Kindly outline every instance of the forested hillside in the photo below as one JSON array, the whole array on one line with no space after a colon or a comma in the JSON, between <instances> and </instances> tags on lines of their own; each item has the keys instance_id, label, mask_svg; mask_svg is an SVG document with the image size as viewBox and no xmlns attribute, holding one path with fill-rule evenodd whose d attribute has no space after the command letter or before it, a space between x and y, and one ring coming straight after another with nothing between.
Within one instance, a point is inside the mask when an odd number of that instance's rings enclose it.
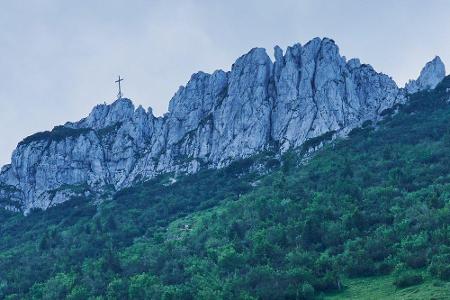
<instances>
[{"instance_id":1,"label":"forested hillside","mask_svg":"<svg viewBox=\"0 0 450 300\"><path fill-rule=\"evenodd\" d=\"M34 210L27 216L4 211L0 211L0 298L11 299L281 299L348 298L353 285L363 280L384 282L373 293L388 286L395 292L416 285L416 293L410 293L407 299L422 299L427 296L445 300L450 293L450 120L450 76L434 90L413 94L405 105L384 112L385 120L377 124L366 123L362 128L354 129L347 139L333 141L312 155L307 151L330 137L326 136L305 143L302 148L279 157L271 152L262 153L249 159L239 161L222 170L205 170L190 176L165 175L117 193L113 199L99 203L87 198L77 198L45 211Z\"/></svg>"}]
</instances>

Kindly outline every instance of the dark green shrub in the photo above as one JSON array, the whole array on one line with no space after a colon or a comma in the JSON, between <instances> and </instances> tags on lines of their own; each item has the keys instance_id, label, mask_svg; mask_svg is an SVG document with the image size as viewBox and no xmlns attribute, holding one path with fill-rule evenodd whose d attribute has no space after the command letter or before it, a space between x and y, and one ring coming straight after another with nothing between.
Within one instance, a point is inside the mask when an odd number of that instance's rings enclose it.
<instances>
[{"instance_id":1,"label":"dark green shrub","mask_svg":"<svg viewBox=\"0 0 450 300\"><path fill-rule=\"evenodd\" d=\"M428 269L428 270L432 276L436 277L442 280L450 281L450 254L445 254L443 255L438 255L433 257L430 265Z\"/></svg>"},{"instance_id":2,"label":"dark green shrub","mask_svg":"<svg viewBox=\"0 0 450 300\"><path fill-rule=\"evenodd\" d=\"M423 281L423 276L419 274L411 272L412 271L406 271L406 272L399 274L394 281L394 285L399 288L404 288L422 283Z\"/></svg>"},{"instance_id":3,"label":"dark green shrub","mask_svg":"<svg viewBox=\"0 0 450 300\"><path fill-rule=\"evenodd\" d=\"M314 296L315 292L314 288L311 284L307 283L303 283L305 284L302 284L300 293L301 295L301 299L308 300L314 299Z\"/></svg>"},{"instance_id":4,"label":"dark green shrub","mask_svg":"<svg viewBox=\"0 0 450 300\"><path fill-rule=\"evenodd\" d=\"M66 138L77 137L83 134L89 133L93 129L85 128L76 129L63 126L56 126L50 131L39 132L28 137L27 137L19 143L19 146L22 145L28 144L35 141L40 141L44 140L51 141L60 141Z\"/></svg>"}]
</instances>

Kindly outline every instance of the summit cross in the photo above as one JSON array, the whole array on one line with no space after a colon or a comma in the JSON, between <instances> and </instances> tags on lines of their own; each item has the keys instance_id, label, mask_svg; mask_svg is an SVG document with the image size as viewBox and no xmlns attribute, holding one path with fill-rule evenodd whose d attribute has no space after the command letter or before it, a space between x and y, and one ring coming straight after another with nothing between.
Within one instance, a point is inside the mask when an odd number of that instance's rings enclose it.
<instances>
[{"instance_id":1,"label":"summit cross","mask_svg":"<svg viewBox=\"0 0 450 300\"><path fill-rule=\"evenodd\" d=\"M119 75L118 80L115 81L115 83L118 83L119 91L117 95L117 98L120 99L122 98L121 83L121 81L125 80L119 76L121 75Z\"/></svg>"}]
</instances>

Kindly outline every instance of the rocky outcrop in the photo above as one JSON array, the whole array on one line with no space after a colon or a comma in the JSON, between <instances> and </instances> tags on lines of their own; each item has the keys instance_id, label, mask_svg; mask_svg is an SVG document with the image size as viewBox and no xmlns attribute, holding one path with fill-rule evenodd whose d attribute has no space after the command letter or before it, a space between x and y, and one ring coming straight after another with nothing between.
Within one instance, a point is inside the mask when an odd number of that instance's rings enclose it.
<instances>
[{"instance_id":1,"label":"rocky outcrop","mask_svg":"<svg viewBox=\"0 0 450 300\"><path fill-rule=\"evenodd\" d=\"M406 91L411 94L424 90L433 89L444 79L445 75L445 66L438 55L432 61L428 62L425 66L421 71L420 75L417 80L412 80L407 83L405 87Z\"/></svg>"},{"instance_id":2,"label":"rocky outcrop","mask_svg":"<svg viewBox=\"0 0 450 300\"><path fill-rule=\"evenodd\" d=\"M50 132L42 132L24 139L13 153L11 164L3 167L0 176L0 205L12 209L26 211L36 207L44 209L80 194L105 195L162 173L173 172L197 172L201 167L220 168L237 159L244 158L269 148L283 151L300 146L308 140L325 134L344 135L367 120L377 121L382 111L406 100L408 89L400 89L389 76L376 72L370 65L363 64L357 59L347 60L339 54L339 50L333 40L316 38L304 45L297 44L287 49L285 55L279 47L275 47L275 63L271 60L264 49L256 48L238 59L229 72L217 71L212 74L200 72L193 75L185 87L181 87L170 101L168 112L162 117L155 117L150 108L147 112L141 107L135 108L129 99L120 99L109 105L98 105L85 119L56 127ZM442 75L438 61L427 64L416 84L419 90L430 87Z\"/></svg>"}]
</instances>

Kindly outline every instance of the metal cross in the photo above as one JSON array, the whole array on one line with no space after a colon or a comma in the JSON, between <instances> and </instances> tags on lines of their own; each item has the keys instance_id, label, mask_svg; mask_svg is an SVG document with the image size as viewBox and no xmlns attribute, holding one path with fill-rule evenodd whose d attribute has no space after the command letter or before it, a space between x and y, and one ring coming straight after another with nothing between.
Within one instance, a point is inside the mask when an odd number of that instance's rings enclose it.
<instances>
[{"instance_id":1,"label":"metal cross","mask_svg":"<svg viewBox=\"0 0 450 300\"><path fill-rule=\"evenodd\" d=\"M119 99L123 98L122 97L121 84L121 81L125 80L119 76L118 78L119 79L115 81L116 84L117 82L119 87L119 91L117 97Z\"/></svg>"}]
</instances>

